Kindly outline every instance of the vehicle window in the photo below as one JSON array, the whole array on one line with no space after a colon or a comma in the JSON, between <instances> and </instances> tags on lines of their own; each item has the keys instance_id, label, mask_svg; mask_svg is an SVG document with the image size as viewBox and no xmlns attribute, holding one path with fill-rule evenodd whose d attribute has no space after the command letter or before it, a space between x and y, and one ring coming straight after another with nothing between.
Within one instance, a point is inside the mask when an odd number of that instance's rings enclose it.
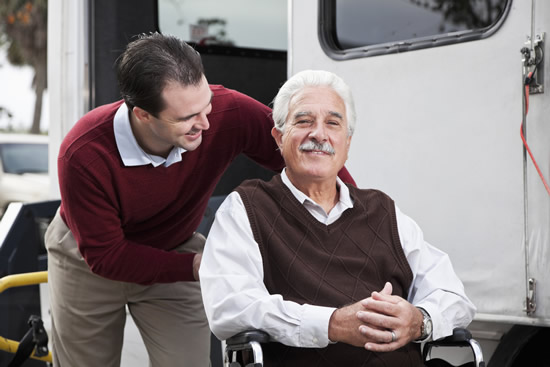
<instances>
[{"instance_id":1,"label":"vehicle window","mask_svg":"<svg viewBox=\"0 0 550 367\"><path fill-rule=\"evenodd\" d=\"M11 143L0 145L0 158L2 162L4 172L7 173L19 174L26 173L48 173L48 144L31 144Z\"/></svg>"},{"instance_id":2,"label":"vehicle window","mask_svg":"<svg viewBox=\"0 0 550 367\"><path fill-rule=\"evenodd\" d=\"M158 0L159 29L162 33L175 35L189 42L208 45L219 45L246 48L281 50L287 50L287 1L274 0Z\"/></svg>"},{"instance_id":3,"label":"vehicle window","mask_svg":"<svg viewBox=\"0 0 550 367\"><path fill-rule=\"evenodd\" d=\"M335 50L344 50L381 45L388 47L392 45L411 45L415 42L430 41L451 37L456 41L465 40L470 40L472 34L482 35L502 19L511 0L350 0L322 0L323 17L328 21L329 25L325 31L329 33L327 37Z\"/></svg>"}]
</instances>

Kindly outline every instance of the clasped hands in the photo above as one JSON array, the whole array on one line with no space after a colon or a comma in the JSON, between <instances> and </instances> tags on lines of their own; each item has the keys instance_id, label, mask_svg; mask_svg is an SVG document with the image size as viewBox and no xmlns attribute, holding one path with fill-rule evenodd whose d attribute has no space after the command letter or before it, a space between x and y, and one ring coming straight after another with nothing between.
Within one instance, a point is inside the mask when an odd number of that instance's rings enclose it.
<instances>
[{"instance_id":1,"label":"clasped hands","mask_svg":"<svg viewBox=\"0 0 550 367\"><path fill-rule=\"evenodd\" d=\"M392 285L388 282L380 292L373 292L371 296L353 304L338 309L332 314L329 324L329 339L334 342L341 342L362 347L374 352L389 352L397 349L420 337L423 317L421 312L414 306L406 300L398 296L392 294Z\"/></svg>"}]
</instances>

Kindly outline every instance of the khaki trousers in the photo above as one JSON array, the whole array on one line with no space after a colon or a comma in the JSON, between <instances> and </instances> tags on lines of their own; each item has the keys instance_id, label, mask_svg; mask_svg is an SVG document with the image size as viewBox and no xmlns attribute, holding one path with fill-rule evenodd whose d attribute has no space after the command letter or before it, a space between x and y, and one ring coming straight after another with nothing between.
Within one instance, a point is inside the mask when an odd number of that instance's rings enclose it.
<instances>
[{"instance_id":1,"label":"khaki trousers","mask_svg":"<svg viewBox=\"0 0 550 367\"><path fill-rule=\"evenodd\" d=\"M149 357L149 364L153 367L197 367L210 365L210 332L202 302L199 282L180 282L147 286L110 280L93 274L81 256L74 237L57 212L46 233L46 244L48 251L48 280L52 323L53 358L55 367L119 367L120 363L127 306L145 344ZM175 250L178 251L201 252L205 241L203 235L197 234Z\"/></svg>"}]
</instances>

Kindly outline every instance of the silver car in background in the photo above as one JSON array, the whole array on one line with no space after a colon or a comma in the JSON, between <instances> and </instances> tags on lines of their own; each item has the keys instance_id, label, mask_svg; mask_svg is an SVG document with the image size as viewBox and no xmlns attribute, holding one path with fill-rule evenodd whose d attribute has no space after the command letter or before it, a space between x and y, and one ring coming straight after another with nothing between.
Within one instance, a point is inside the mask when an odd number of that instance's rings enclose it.
<instances>
[{"instance_id":1,"label":"silver car in background","mask_svg":"<svg viewBox=\"0 0 550 367\"><path fill-rule=\"evenodd\" d=\"M48 159L48 137L43 135L0 133L0 217L2 217L10 202L34 202L48 200L49 192Z\"/></svg>"}]
</instances>

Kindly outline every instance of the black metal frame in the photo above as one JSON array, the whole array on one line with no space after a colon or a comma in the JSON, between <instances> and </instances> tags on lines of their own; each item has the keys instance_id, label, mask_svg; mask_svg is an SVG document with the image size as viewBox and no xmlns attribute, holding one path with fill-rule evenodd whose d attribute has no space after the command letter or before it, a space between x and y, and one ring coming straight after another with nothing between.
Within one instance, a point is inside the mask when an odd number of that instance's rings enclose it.
<instances>
[{"instance_id":1,"label":"black metal frame","mask_svg":"<svg viewBox=\"0 0 550 367\"><path fill-rule=\"evenodd\" d=\"M44 233L60 204L59 200L34 203L12 203L2 219L1 226L9 229L0 241L0 277L15 274L43 271L47 269L47 255L44 243ZM19 340L24 336L28 329L28 321L31 315L41 315L39 285L33 285L10 289L0 294L0 335L8 339ZM27 360L22 366L29 367L45 367L46 362L34 360ZM11 361L12 355L0 351L0 365L8 365L3 362Z\"/></svg>"}]
</instances>

